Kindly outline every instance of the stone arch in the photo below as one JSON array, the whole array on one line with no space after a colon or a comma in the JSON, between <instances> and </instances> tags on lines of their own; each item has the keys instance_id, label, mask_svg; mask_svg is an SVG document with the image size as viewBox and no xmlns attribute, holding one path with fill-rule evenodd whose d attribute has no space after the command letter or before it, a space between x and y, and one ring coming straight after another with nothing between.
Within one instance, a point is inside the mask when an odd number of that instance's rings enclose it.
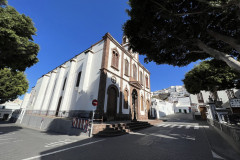
<instances>
[{"instance_id":1,"label":"stone arch","mask_svg":"<svg viewBox=\"0 0 240 160\"><path fill-rule=\"evenodd\" d=\"M116 89L117 93L117 97L119 97L119 90L117 86L113 84L109 85L107 90L107 94L109 94L109 89L112 87Z\"/></svg>"}]
</instances>

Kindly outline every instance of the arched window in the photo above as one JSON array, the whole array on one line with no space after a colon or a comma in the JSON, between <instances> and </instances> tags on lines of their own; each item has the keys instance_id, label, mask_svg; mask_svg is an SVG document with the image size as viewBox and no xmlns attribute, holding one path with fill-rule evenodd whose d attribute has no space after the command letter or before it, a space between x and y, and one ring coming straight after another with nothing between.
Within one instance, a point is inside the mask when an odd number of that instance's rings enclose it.
<instances>
[{"instance_id":1,"label":"arched window","mask_svg":"<svg viewBox=\"0 0 240 160\"><path fill-rule=\"evenodd\" d=\"M137 69L136 64L133 64L133 76L134 80L137 80Z\"/></svg>"},{"instance_id":2,"label":"arched window","mask_svg":"<svg viewBox=\"0 0 240 160\"><path fill-rule=\"evenodd\" d=\"M124 94L124 109L128 109L128 91L129 90L125 89Z\"/></svg>"},{"instance_id":3,"label":"arched window","mask_svg":"<svg viewBox=\"0 0 240 160\"><path fill-rule=\"evenodd\" d=\"M146 84L146 88L149 88L149 83L147 82L149 81L148 78L147 74L145 78Z\"/></svg>"},{"instance_id":4,"label":"arched window","mask_svg":"<svg viewBox=\"0 0 240 160\"><path fill-rule=\"evenodd\" d=\"M127 59L125 61L125 75L128 76L129 76L129 63Z\"/></svg>"},{"instance_id":5,"label":"arched window","mask_svg":"<svg viewBox=\"0 0 240 160\"><path fill-rule=\"evenodd\" d=\"M141 96L141 111L144 111L143 102L143 96Z\"/></svg>"},{"instance_id":6,"label":"arched window","mask_svg":"<svg viewBox=\"0 0 240 160\"><path fill-rule=\"evenodd\" d=\"M143 78L142 71L140 71L140 84L143 84Z\"/></svg>"},{"instance_id":7,"label":"arched window","mask_svg":"<svg viewBox=\"0 0 240 160\"><path fill-rule=\"evenodd\" d=\"M112 55L112 67L116 68L117 69L118 69L119 59L119 55L117 51L115 50L113 50Z\"/></svg>"}]
</instances>

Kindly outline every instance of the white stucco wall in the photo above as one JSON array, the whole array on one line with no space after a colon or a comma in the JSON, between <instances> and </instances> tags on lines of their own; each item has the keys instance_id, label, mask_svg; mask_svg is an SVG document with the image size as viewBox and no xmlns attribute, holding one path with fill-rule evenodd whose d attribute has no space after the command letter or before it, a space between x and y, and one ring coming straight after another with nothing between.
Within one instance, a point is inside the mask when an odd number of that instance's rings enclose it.
<instances>
[{"instance_id":1,"label":"white stucco wall","mask_svg":"<svg viewBox=\"0 0 240 160\"><path fill-rule=\"evenodd\" d=\"M167 102L156 99L152 99L152 106L151 106L154 110L151 111L154 111L155 110L156 111L152 113L157 115L154 115L159 119L168 115L174 114L174 104L172 103Z\"/></svg>"},{"instance_id":2,"label":"white stucco wall","mask_svg":"<svg viewBox=\"0 0 240 160\"><path fill-rule=\"evenodd\" d=\"M26 109L30 99L31 94L30 93L26 93L24 96L24 98L21 104L21 107L19 108Z\"/></svg>"}]
</instances>

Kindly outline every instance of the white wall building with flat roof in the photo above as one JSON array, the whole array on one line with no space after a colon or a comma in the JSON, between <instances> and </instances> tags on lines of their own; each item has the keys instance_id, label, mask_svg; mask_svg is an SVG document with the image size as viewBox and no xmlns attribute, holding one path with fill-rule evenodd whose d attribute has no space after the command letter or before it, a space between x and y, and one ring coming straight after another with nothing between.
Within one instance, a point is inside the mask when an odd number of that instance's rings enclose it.
<instances>
[{"instance_id":1,"label":"white wall building with flat roof","mask_svg":"<svg viewBox=\"0 0 240 160\"><path fill-rule=\"evenodd\" d=\"M9 120L11 117L13 112L17 110L20 110L21 106L21 105L23 101L18 98L13 101L9 101L2 104L0 104L0 119Z\"/></svg>"},{"instance_id":2,"label":"white wall building with flat roof","mask_svg":"<svg viewBox=\"0 0 240 160\"><path fill-rule=\"evenodd\" d=\"M177 102L175 108L175 112L178 113L189 113L191 112L191 108L190 99L189 97L179 97L178 99L177 97Z\"/></svg>"},{"instance_id":3,"label":"white wall building with flat roof","mask_svg":"<svg viewBox=\"0 0 240 160\"><path fill-rule=\"evenodd\" d=\"M174 112L175 104L173 103L168 102L164 101L154 98L152 98L152 103L151 101L152 107L151 105L151 110L153 117L158 118L156 119L160 119L167 116L168 115L174 114Z\"/></svg>"}]
</instances>

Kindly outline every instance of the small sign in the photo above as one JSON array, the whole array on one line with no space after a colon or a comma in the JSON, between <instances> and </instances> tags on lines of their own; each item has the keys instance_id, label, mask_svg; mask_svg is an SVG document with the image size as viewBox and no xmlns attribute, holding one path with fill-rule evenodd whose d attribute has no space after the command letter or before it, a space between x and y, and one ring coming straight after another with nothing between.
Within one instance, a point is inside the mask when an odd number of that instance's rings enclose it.
<instances>
[{"instance_id":1,"label":"small sign","mask_svg":"<svg viewBox=\"0 0 240 160\"><path fill-rule=\"evenodd\" d=\"M231 99L229 100L230 106L230 107L235 108L236 108L240 107L240 99L239 99L233 98L235 99Z\"/></svg>"},{"instance_id":2,"label":"small sign","mask_svg":"<svg viewBox=\"0 0 240 160\"><path fill-rule=\"evenodd\" d=\"M95 98L92 102L93 107L94 106L97 106L98 104L98 102Z\"/></svg>"}]
</instances>

